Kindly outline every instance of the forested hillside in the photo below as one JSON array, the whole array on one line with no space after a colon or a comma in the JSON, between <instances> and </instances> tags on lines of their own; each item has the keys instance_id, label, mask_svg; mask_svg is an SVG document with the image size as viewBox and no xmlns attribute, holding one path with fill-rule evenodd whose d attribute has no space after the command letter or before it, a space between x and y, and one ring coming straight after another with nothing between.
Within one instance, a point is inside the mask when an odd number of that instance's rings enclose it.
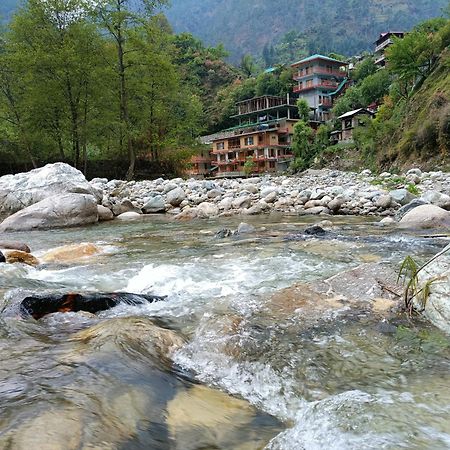
<instances>
[{"instance_id":1,"label":"forested hillside","mask_svg":"<svg viewBox=\"0 0 450 450\"><path fill-rule=\"evenodd\" d=\"M172 6L166 13L176 32L186 31L191 32L209 44L223 43L237 62L244 53L260 55L265 47L277 44L288 33L293 31L300 40L307 53L328 52L336 52L348 55L354 55L364 50L371 49L379 33L389 29L408 30L422 20L440 15L442 9L448 2L443 0L323 0L319 2L308 0L280 0L276 2L269 0L171 0Z\"/></svg>"},{"instance_id":2,"label":"forested hillside","mask_svg":"<svg viewBox=\"0 0 450 450\"><path fill-rule=\"evenodd\" d=\"M188 34L174 35L165 17L154 10L136 13L137 0L109 0L96 4L90 9L83 9L83 0L72 0L68 2L27 0L0 35L0 164L15 166L27 162L31 167L55 160L66 161L83 170L95 163L105 161L128 165L128 178L133 177L136 161L140 158L150 161L172 163L172 167L182 169L181 162L187 160L198 144L196 138L210 127L209 110L219 89L235 82L242 74L223 60L228 55L222 47L205 47L199 40Z\"/></svg>"}]
</instances>

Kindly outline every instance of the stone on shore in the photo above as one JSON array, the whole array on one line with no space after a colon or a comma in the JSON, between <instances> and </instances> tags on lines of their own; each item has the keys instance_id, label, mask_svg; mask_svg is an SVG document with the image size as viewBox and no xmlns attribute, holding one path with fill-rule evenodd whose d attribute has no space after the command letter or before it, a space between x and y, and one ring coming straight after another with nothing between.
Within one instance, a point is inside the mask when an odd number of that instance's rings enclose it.
<instances>
[{"instance_id":1,"label":"stone on shore","mask_svg":"<svg viewBox=\"0 0 450 450\"><path fill-rule=\"evenodd\" d=\"M81 172L67 164L63 163L55 163L24 173L0 177L0 214L11 214L16 212L50 197L59 196L69 193L84 194L91 194L99 203L103 196L103 192L89 183Z\"/></svg>"},{"instance_id":2,"label":"stone on shore","mask_svg":"<svg viewBox=\"0 0 450 450\"><path fill-rule=\"evenodd\" d=\"M434 229L435 228L445 228L450 227L450 212L447 211L435 205L423 205L415 208L409 212L400 220L399 225L402 228Z\"/></svg>"},{"instance_id":3,"label":"stone on shore","mask_svg":"<svg viewBox=\"0 0 450 450\"><path fill-rule=\"evenodd\" d=\"M152 214L165 213L166 209L166 207L164 199L161 195L157 195L148 199L142 208L143 213L146 214Z\"/></svg>"},{"instance_id":4,"label":"stone on shore","mask_svg":"<svg viewBox=\"0 0 450 450\"><path fill-rule=\"evenodd\" d=\"M97 201L92 195L71 193L53 197L47 198L14 214L3 221L0 225L0 232L27 231L37 229L46 229L72 227L92 224L98 222L98 216Z\"/></svg>"},{"instance_id":5,"label":"stone on shore","mask_svg":"<svg viewBox=\"0 0 450 450\"><path fill-rule=\"evenodd\" d=\"M180 205L186 197L186 195L183 189L179 187L176 187L168 192L167 195L167 203L175 207L181 206Z\"/></svg>"},{"instance_id":6,"label":"stone on shore","mask_svg":"<svg viewBox=\"0 0 450 450\"><path fill-rule=\"evenodd\" d=\"M117 220L126 221L130 221L138 219L142 217L142 214L138 213L139 212L129 211L131 212L127 212L123 213L116 217Z\"/></svg>"},{"instance_id":7,"label":"stone on shore","mask_svg":"<svg viewBox=\"0 0 450 450\"><path fill-rule=\"evenodd\" d=\"M409 203L416 198L416 196L412 194L406 189L395 189L397 190L390 191L389 194L393 200L403 206Z\"/></svg>"},{"instance_id":8,"label":"stone on shore","mask_svg":"<svg viewBox=\"0 0 450 450\"><path fill-rule=\"evenodd\" d=\"M98 205L97 207L98 209L98 213L99 221L103 222L104 221L109 221L114 219L114 215L112 211L108 208L102 205Z\"/></svg>"},{"instance_id":9,"label":"stone on shore","mask_svg":"<svg viewBox=\"0 0 450 450\"><path fill-rule=\"evenodd\" d=\"M28 245L20 242L12 241L0 241L0 249L14 250L18 250L23 252L30 253L31 251Z\"/></svg>"}]
</instances>

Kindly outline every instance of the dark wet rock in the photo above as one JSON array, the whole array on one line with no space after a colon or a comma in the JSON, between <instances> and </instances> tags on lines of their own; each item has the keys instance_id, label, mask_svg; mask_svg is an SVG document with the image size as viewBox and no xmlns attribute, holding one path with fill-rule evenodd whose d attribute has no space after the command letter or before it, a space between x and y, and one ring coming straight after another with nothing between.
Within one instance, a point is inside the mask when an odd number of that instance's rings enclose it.
<instances>
[{"instance_id":1,"label":"dark wet rock","mask_svg":"<svg viewBox=\"0 0 450 450\"><path fill-rule=\"evenodd\" d=\"M160 297L148 295L141 295L126 293L113 293L109 294L101 293L90 293L86 294L72 293L67 294L55 294L28 296L20 303L20 314L24 317L31 316L37 320L49 314L60 312L77 312L82 311L91 313L95 313L107 310L117 306L122 303L130 305L136 305L155 302L164 300L164 297Z\"/></svg>"},{"instance_id":2,"label":"dark wet rock","mask_svg":"<svg viewBox=\"0 0 450 450\"><path fill-rule=\"evenodd\" d=\"M2 252L0 252L0 263L6 263L6 259Z\"/></svg>"},{"instance_id":3,"label":"dark wet rock","mask_svg":"<svg viewBox=\"0 0 450 450\"><path fill-rule=\"evenodd\" d=\"M215 235L215 238L220 239L222 239L230 237L234 234L232 230L228 229L221 229L223 230L219 230Z\"/></svg>"},{"instance_id":4,"label":"dark wet rock","mask_svg":"<svg viewBox=\"0 0 450 450\"><path fill-rule=\"evenodd\" d=\"M322 226L315 225L305 229L304 234L309 236L313 236L320 235L322 236L326 234L328 232L321 227Z\"/></svg>"},{"instance_id":5,"label":"dark wet rock","mask_svg":"<svg viewBox=\"0 0 450 450\"><path fill-rule=\"evenodd\" d=\"M383 334L395 334L397 331L397 326L387 321L383 321L379 323L378 323L376 327L377 331L378 331Z\"/></svg>"}]
</instances>

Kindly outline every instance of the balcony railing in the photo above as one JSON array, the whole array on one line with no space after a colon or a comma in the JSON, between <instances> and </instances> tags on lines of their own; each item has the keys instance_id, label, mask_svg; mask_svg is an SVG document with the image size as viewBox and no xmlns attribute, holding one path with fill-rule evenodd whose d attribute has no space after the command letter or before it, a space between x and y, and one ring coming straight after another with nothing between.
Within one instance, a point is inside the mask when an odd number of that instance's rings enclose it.
<instances>
[{"instance_id":1,"label":"balcony railing","mask_svg":"<svg viewBox=\"0 0 450 450\"><path fill-rule=\"evenodd\" d=\"M312 84L308 86L300 86L298 85L293 87L293 92L296 93L320 88L337 89L339 85L336 83L322 81L321 83Z\"/></svg>"},{"instance_id":2,"label":"balcony railing","mask_svg":"<svg viewBox=\"0 0 450 450\"><path fill-rule=\"evenodd\" d=\"M344 78L348 76L348 75L347 71L335 71L337 70L331 71L331 72L325 69L317 68L315 68L308 72L297 72L297 73L293 75L293 79L297 81L304 78L317 74L318 75L327 75L334 76L340 78Z\"/></svg>"},{"instance_id":3,"label":"balcony railing","mask_svg":"<svg viewBox=\"0 0 450 450\"><path fill-rule=\"evenodd\" d=\"M388 46L392 44L393 44L392 38L391 40L390 38L385 41L377 46L375 50L376 53L381 51L387 47Z\"/></svg>"},{"instance_id":4,"label":"balcony railing","mask_svg":"<svg viewBox=\"0 0 450 450\"><path fill-rule=\"evenodd\" d=\"M199 156L193 156L191 159L191 163L194 164L198 164L207 163L211 162L211 158Z\"/></svg>"}]
</instances>

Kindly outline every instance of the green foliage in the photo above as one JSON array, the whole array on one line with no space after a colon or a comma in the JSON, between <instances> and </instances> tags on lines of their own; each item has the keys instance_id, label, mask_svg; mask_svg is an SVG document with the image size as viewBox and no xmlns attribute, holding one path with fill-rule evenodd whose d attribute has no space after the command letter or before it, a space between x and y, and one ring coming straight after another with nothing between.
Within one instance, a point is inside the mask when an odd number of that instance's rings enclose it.
<instances>
[{"instance_id":1,"label":"green foliage","mask_svg":"<svg viewBox=\"0 0 450 450\"><path fill-rule=\"evenodd\" d=\"M375 63L374 58L370 56L364 59L364 60L357 64L352 74L352 78L355 82L359 82L363 80L369 76L374 74L378 69Z\"/></svg>"},{"instance_id":2,"label":"green foliage","mask_svg":"<svg viewBox=\"0 0 450 450\"><path fill-rule=\"evenodd\" d=\"M310 118L310 107L308 103L305 99L301 98L297 100L297 106L300 119L305 122L309 122Z\"/></svg>"},{"instance_id":3,"label":"green foliage","mask_svg":"<svg viewBox=\"0 0 450 450\"><path fill-rule=\"evenodd\" d=\"M256 165L252 156L248 156L250 157L247 157L243 167L244 172L247 177L252 173Z\"/></svg>"},{"instance_id":4,"label":"green foliage","mask_svg":"<svg viewBox=\"0 0 450 450\"><path fill-rule=\"evenodd\" d=\"M0 154L3 159L19 162L30 160L34 166L41 162L57 160L67 161L84 170L92 159L128 159L131 165L133 158L140 157L177 161L188 156L196 145L196 138L204 125L202 90L203 77L213 77L207 69L202 72L199 67L227 66L220 58L227 57L223 47L206 48L198 41L186 35L174 36L164 17L153 13L154 7L163 2L143 0L142 5L146 7L146 13L136 13L129 1L121 2L119 12L117 0L109 0L93 9L86 9L86 0L50 1L30 0L13 19L0 44Z\"/></svg>"},{"instance_id":5,"label":"green foliage","mask_svg":"<svg viewBox=\"0 0 450 450\"><path fill-rule=\"evenodd\" d=\"M296 161L295 168L302 170L308 167L311 163L315 155L314 138L314 132L305 120L301 120L294 125L293 148L294 153L296 157Z\"/></svg>"},{"instance_id":6,"label":"green foliage","mask_svg":"<svg viewBox=\"0 0 450 450\"><path fill-rule=\"evenodd\" d=\"M264 48L274 48L276 53L275 58L269 56L267 67L277 63L291 63L300 59L305 54L337 52L346 55L356 55L365 50L372 50L377 32L389 29L408 30L425 18L440 16L442 7L448 4L447 0L404 0L400 1L386 0L322 0L320 3L308 0L280 0L276 2L265 0L254 2L238 0L172 0L172 8L167 11L168 16L176 29L187 30L201 37L207 42L223 42L227 48L231 50L233 60L238 64L243 54L262 55ZM296 50L292 51L289 46L290 42Z\"/></svg>"}]
</instances>

